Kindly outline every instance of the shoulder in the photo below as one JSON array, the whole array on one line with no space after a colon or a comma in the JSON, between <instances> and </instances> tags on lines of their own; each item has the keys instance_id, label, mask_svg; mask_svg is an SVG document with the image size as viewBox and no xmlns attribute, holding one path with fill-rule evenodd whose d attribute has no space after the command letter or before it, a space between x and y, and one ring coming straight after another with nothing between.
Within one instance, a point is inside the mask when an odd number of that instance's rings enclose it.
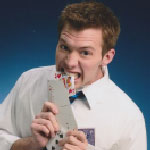
<instances>
[{"instance_id":1,"label":"shoulder","mask_svg":"<svg viewBox=\"0 0 150 150\"><path fill-rule=\"evenodd\" d=\"M143 114L142 114L140 109L134 101L135 100L133 100L120 88L116 85L115 84L114 82L110 80L110 85L108 89L109 93L108 98L109 96L108 101L109 105L114 108L114 110L118 112L123 115L127 116L129 118L136 119L143 118Z\"/></svg>"},{"instance_id":2,"label":"shoulder","mask_svg":"<svg viewBox=\"0 0 150 150\"><path fill-rule=\"evenodd\" d=\"M109 93L108 95L109 95L106 103L107 109L110 113L109 113L112 119L112 122L114 122L116 127L116 136L117 134L119 138L121 143L126 141L127 139L128 144L138 138L140 137L138 137L141 133L141 136L145 137L145 130L146 132L145 125L145 121L144 116L137 104L136 104L134 100L133 100L121 89L117 86L116 86L114 82L110 80L110 84L111 84L108 89Z\"/></svg>"},{"instance_id":3,"label":"shoulder","mask_svg":"<svg viewBox=\"0 0 150 150\"><path fill-rule=\"evenodd\" d=\"M27 78L34 77L34 78L42 76L46 76L47 74L51 74L55 72L55 65L50 65L52 66L43 66L36 68L34 68L22 73L21 77L23 78Z\"/></svg>"},{"instance_id":4,"label":"shoulder","mask_svg":"<svg viewBox=\"0 0 150 150\"><path fill-rule=\"evenodd\" d=\"M19 79L16 83L18 83L21 87L21 85L26 86L26 85L28 86L32 85L36 83L40 83L39 84L43 82L47 82L48 79L52 79L54 77L55 69L55 65L50 65L52 66L43 66L38 68L34 68L29 70L22 73Z\"/></svg>"},{"instance_id":5,"label":"shoulder","mask_svg":"<svg viewBox=\"0 0 150 150\"><path fill-rule=\"evenodd\" d=\"M36 74L39 75L41 73L47 72L48 71L52 71L50 72L55 71L55 65L50 65L52 66L41 66L37 68L33 68L29 70L22 73L22 75L27 76L32 74ZM38 73L38 74L37 74L37 73Z\"/></svg>"}]
</instances>

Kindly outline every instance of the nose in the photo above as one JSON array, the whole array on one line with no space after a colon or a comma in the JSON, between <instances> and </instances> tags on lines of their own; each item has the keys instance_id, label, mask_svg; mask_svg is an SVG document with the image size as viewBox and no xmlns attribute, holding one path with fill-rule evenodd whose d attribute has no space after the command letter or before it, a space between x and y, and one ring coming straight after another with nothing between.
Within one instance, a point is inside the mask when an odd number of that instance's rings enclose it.
<instances>
[{"instance_id":1,"label":"nose","mask_svg":"<svg viewBox=\"0 0 150 150\"><path fill-rule=\"evenodd\" d=\"M79 62L79 57L77 53L75 52L70 52L67 56L65 60L65 63L68 69L73 69L77 67Z\"/></svg>"}]
</instances>

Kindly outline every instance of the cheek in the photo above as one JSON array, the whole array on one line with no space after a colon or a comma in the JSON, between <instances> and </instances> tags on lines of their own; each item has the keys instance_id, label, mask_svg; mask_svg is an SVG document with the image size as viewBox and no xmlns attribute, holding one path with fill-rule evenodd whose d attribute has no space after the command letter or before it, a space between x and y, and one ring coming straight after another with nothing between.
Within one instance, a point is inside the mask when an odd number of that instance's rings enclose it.
<instances>
[{"instance_id":1,"label":"cheek","mask_svg":"<svg viewBox=\"0 0 150 150\"><path fill-rule=\"evenodd\" d=\"M94 71L93 72L94 68L94 65L92 63L88 62L84 62L84 64L82 61L81 65L82 73L82 77L84 78L88 78L86 77L92 76L92 75Z\"/></svg>"},{"instance_id":2,"label":"cheek","mask_svg":"<svg viewBox=\"0 0 150 150\"><path fill-rule=\"evenodd\" d=\"M56 53L56 62L57 64L59 60L59 56L57 51Z\"/></svg>"},{"instance_id":3,"label":"cheek","mask_svg":"<svg viewBox=\"0 0 150 150\"><path fill-rule=\"evenodd\" d=\"M99 73L100 69L99 65L100 67L100 62L92 61L91 62L83 63L82 64L82 71L84 80L86 78L93 78L96 77L94 76L98 74L96 73Z\"/></svg>"},{"instance_id":4,"label":"cheek","mask_svg":"<svg viewBox=\"0 0 150 150\"><path fill-rule=\"evenodd\" d=\"M93 61L89 61L85 63L82 63L82 67L84 71L85 70L87 72L91 72L98 69L100 64L101 63Z\"/></svg>"},{"instance_id":5,"label":"cheek","mask_svg":"<svg viewBox=\"0 0 150 150\"><path fill-rule=\"evenodd\" d=\"M60 54L62 53L57 51L56 54L56 64L57 64L63 61L64 59L64 55L62 54Z\"/></svg>"},{"instance_id":6,"label":"cheek","mask_svg":"<svg viewBox=\"0 0 150 150\"><path fill-rule=\"evenodd\" d=\"M57 71L61 71L61 69L64 63L63 60L64 60L62 56L58 51L56 54L56 69Z\"/></svg>"}]
</instances>

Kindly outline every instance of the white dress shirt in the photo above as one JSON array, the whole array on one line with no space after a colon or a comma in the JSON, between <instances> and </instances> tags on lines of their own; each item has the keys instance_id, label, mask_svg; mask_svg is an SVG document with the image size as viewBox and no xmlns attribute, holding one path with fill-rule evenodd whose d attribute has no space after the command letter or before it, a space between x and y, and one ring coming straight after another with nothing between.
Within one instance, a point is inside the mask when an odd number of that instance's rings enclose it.
<instances>
[{"instance_id":1,"label":"white dress shirt","mask_svg":"<svg viewBox=\"0 0 150 150\"><path fill-rule=\"evenodd\" d=\"M146 150L146 134L145 123L143 115L140 111L136 104L118 87L109 79L106 67L104 67L104 77L98 80L89 86L83 88L82 90L86 97L88 101L76 101L71 104L73 112L78 124L79 129L86 129L91 128L95 130L95 144L96 150ZM9 150L16 139L31 136L31 131L30 126L36 114L40 112L44 102L48 100L48 94L47 81L53 79L54 80L55 66L49 66L45 67L33 69L23 73L9 94L0 106L0 150Z\"/></svg>"}]
</instances>

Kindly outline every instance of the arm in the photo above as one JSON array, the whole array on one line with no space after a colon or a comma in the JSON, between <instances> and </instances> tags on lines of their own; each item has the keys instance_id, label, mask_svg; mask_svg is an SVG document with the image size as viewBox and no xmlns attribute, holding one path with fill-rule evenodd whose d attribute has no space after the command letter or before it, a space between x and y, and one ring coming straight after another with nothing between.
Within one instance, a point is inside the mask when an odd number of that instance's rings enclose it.
<instances>
[{"instance_id":1,"label":"arm","mask_svg":"<svg viewBox=\"0 0 150 150\"><path fill-rule=\"evenodd\" d=\"M141 118L140 116L139 120L136 121L133 127L133 132L132 130L133 134L131 135L132 139L132 143L130 148L128 149L131 150L147 150L147 142L146 131L145 122L143 114L141 114Z\"/></svg>"},{"instance_id":2,"label":"arm","mask_svg":"<svg viewBox=\"0 0 150 150\"><path fill-rule=\"evenodd\" d=\"M13 145L12 146L11 150L40 150L44 148L47 144L49 139L50 139L55 136L55 133L59 130L57 122L55 118L55 116L58 112L57 108L54 104L49 102L45 102L43 106L42 110L35 118L32 122L31 126L32 136L30 137L20 139L15 141Z\"/></svg>"},{"instance_id":3,"label":"arm","mask_svg":"<svg viewBox=\"0 0 150 150\"><path fill-rule=\"evenodd\" d=\"M19 85L20 81L21 83L21 77L16 83L13 89L12 89L10 94L8 94L8 95L5 99L1 105L0 103L0 145L1 149L6 150L10 150L12 143L15 143L13 142L19 139L19 138L16 134L13 127L13 122L11 121L15 118L12 118L12 107L14 100L16 97L18 91Z\"/></svg>"},{"instance_id":4,"label":"arm","mask_svg":"<svg viewBox=\"0 0 150 150\"><path fill-rule=\"evenodd\" d=\"M16 127L16 123L18 119L17 117L16 119L16 109L17 109L19 105L15 105L19 103L20 101L20 97L18 96L20 92L20 89L22 89L22 92L25 90L20 87L24 87L24 83L28 84L27 83L27 82L31 75L32 74L26 74L28 75L26 78L26 75L22 75L16 83L14 87L11 91L11 93L7 96L3 102L3 104L0 104L0 145L1 149L6 150L15 149L19 148L19 150L24 149L26 149L25 148L29 150L27 147L33 145L36 141L36 145L38 145L36 140L35 139L35 135L33 139L33 134L34 136L36 132L33 131L41 132L40 131L37 127L33 126L31 127L32 131L32 134L28 136L31 136L29 137L23 138L21 134L20 129L18 129L19 125L18 123ZM34 119L34 122L33 121L32 124L36 125L40 123L35 122L36 121L40 119L38 117ZM18 116L19 116L18 112L23 110L19 109L17 111ZM49 120L50 118L46 119L44 120ZM49 116L49 113L47 113L48 115L46 116ZM30 124L29 124L30 126L31 122L29 120ZM28 127L29 129L31 128L29 127ZM22 126L21 128L23 129ZM49 138L51 137L46 137ZM44 109L43 111L45 111ZM26 88L27 90L27 87Z\"/></svg>"},{"instance_id":5,"label":"arm","mask_svg":"<svg viewBox=\"0 0 150 150\"><path fill-rule=\"evenodd\" d=\"M147 140L146 133L145 122L143 114L140 113L142 112L138 112L134 118L132 118L132 119L128 124L125 131L123 132L123 136L121 140L120 138L119 145L119 149L122 150L147 150Z\"/></svg>"},{"instance_id":6,"label":"arm","mask_svg":"<svg viewBox=\"0 0 150 150\"><path fill-rule=\"evenodd\" d=\"M28 138L23 138L16 140L13 144L11 148L11 150L40 150L40 149L37 145L36 147L36 142L35 142L33 137L26 137Z\"/></svg>"}]
</instances>

